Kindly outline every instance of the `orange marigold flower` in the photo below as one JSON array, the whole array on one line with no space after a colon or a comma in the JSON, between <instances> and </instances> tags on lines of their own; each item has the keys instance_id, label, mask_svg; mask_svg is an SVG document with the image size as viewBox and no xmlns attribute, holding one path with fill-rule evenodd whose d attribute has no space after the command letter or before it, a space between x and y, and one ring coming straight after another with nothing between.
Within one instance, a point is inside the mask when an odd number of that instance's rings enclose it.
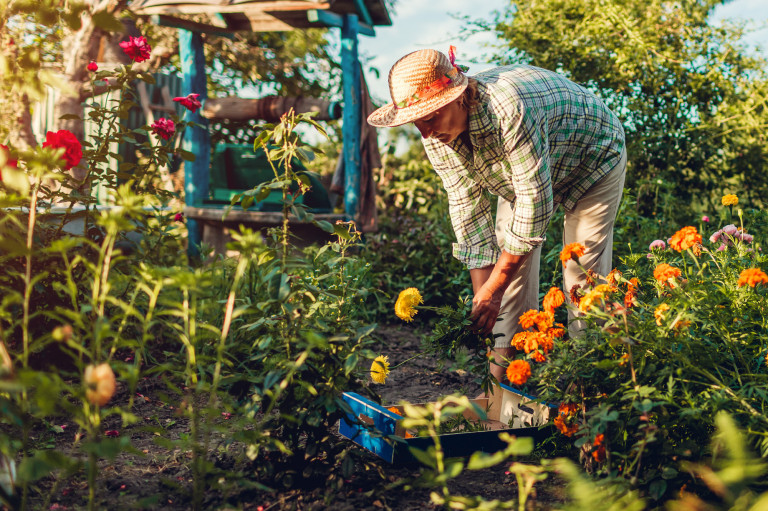
<instances>
[{"instance_id":1,"label":"orange marigold flower","mask_svg":"<svg viewBox=\"0 0 768 511\"><path fill-rule=\"evenodd\" d=\"M564 336L565 332L565 328L563 324L558 323L553 327L547 330L547 332L546 332L550 337L555 338L561 338Z\"/></svg>"},{"instance_id":2,"label":"orange marigold flower","mask_svg":"<svg viewBox=\"0 0 768 511\"><path fill-rule=\"evenodd\" d=\"M628 281L627 286L627 291L630 292L635 292L639 286L639 281L637 278L633 277Z\"/></svg>"},{"instance_id":3,"label":"orange marigold flower","mask_svg":"<svg viewBox=\"0 0 768 511\"><path fill-rule=\"evenodd\" d=\"M669 243L670 247L679 252L683 251L701 244L702 240L702 236L698 232L696 228L692 226L686 226L679 230L670 238Z\"/></svg>"},{"instance_id":4,"label":"orange marigold flower","mask_svg":"<svg viewBox=\"0 0 768 511\"><path fill-rule=\"evenodd\" d=\"M546 332L550 328L551 328L554 322L554 312L542 311L536 316L535 323L537 329L541 332Z\"/></svg>"},{"instance_id":5,"label":"orange marigold flower","mask_svg":"<svg viewBox=\"0 0 768 511\"><path fill-rule=\"evenodd\" d=\"M681 270L670 265L666 263L662 263L657 266L654 270L654 278L658 281L663 285L666 284L673 288L673 285L670 280L681 276Z\"/></svg>"},{"instance_id":6,"label":"orange marigold flower","mask_svg":"<svg viewBox=\"0 0 768 511\"><path fill-rule=\"evenodd\" d=\"M606 457L606 451L604 443L604 434L598 434L595 438L593 445L593 449L592 456L596 462L603 462Z\"/></svg>"},{"instance_id":7,"label":"orange marigold flower","mask_svg":"<svg viewBox=\"0 0 768 511\"><path fill-rule=\"evenodd\" d=\"M520 351L524 350L527 340L528 336L534 332L527 331L522 331L514 335L510 343L511 346Z\"/></svg>"},{"instance_id":8,"label":"orange marigold flower","mask_svg":"<svg viewBox=\"0 0 768 511\"><path fill-rule=\"evenodd\" d=\"M755 287L758 284L768 284L768 275L760 269L756 268L749 268L742 271L739 277L738 282L738 286L741 287L748 285L751 287Z\"/></svg>"},{"instance_id":9,"label":"orange marigold flower","mask_svg":"<svg viewBox=\"0 0 768 511\"><path fill-rule=\"evenodd\" d=\"M628 309L632 307L636 304L635 298L637 294L633 291L629 291L625 294L624 301L624 307Z\"/></svg>"},{"instance_id":10,"label":"orange marigold flower","mask_svg":"<svg viewBox=\"0 0 768 511\"><path fill-rule=\"evenodd\" d=\"M575 421L578 408L577 404L561 404L558 409L558 414L553 421L558 430L567 437L570 437L577 432L579 428Z\"/></svg>"},{"instance_id":11,"label":"orange marigold flower","mask_svg":"<svg viewBox=\"0 0 768 511\"><path fill-rule=\"evenodd\" d=\"M583 256L586 251L586 247L582 244L577 242L565 245L560 254L560 260L565 268L567 262L572 259L577 261L579 257Z\"/></svg>"},{"instance_id":12,"label":"orange marigold flower","mask_svg":"<svg viewBox=\"0 0 768 511\"><path fill-rule=\"evenodd\" d=\"M725 206L730 206L737 205L739 200L737 196L738 195L731 194L727 194L722 197L722 204Z\"/></svg>"},{"instance_id":13,"label":"orange marigold flower","mask_svg":"<svg viewBox=\"0 0 768 511\"><path fill-rule=\"evenodd\" d=\"M521 315L519 319L519 324L523 327L521 328L527 329L533 327L536 323L538 319L539 311L531 309Z\"/></svg>"},{"instance_id":14,"label":"orange marigold flower","mask_svg":"<svg viewBox=\"0 0 768 511\"><path fill-rule=\"evenodd\" d=\"M511 362L506 371L507 378L513 385L522 385L531 377L531 369L529 364L524 360L515 360Z\"/></svg>"},{"instance_id":15,"label":"orange marigold flower","mask_svg":"<svg viewBox=\"0 0 768 511\"><path fill-rule=\"evenodd\" d=\"M630 358L628 353L626 353L622 355L619 362L619 366L623 366L627 364Z\"/></svg>"},{"instance_id":16,"label":"orange marigold flower","mask_svg":"<svg viewBox=\"0 0 768 511\"><path fill-rule=\"evenodd\" d=\"M654 315L657 326L661 326L663 321L665 317L666 312L670 310L670 305L663 303L655 308Z\"/></svg>"},{"instance_id":17,"label":"orange marigold flower","mask_svg":"<svg viewBox=\"0 0 768 511\"><path fill-rule=\"evenodd\" d=\"M563 304L565 299L564 293L557 287L551 287L549 291L546 294L542 302L544 310L553 314L555 309Z\"/></svg>"},{"instance_id":18,"label":"orange marigold flower","mask_svg":"<svg viewBox=\"0 0 768 511\"><path fill-rule=\"evenodd\" d=\"M609 273L606 278L607 282L612 285L616 285L618 281L618 280L622 275L622 274L618 269L614 269L609 272Z\"/></svg>"},{"instance_id":19,"label":"orange marigold flower","mask_svg":"<svg viewBox=\"0 0 768 511\"><path fill-rule=\"evenodd\" d=\"M594 271L590 269L588 269L585 276L586 282L588 285L592 286L596 285L597 282L599 277L597 273Z\"/></svg>"},{"instance_id":20,"label":"orange marigold flower","mask_svg":"<svg viewBox=\"0 0 768 511\"><path fill-rule=\"evenodd\" d=\"M542 363L547 361L545 360L547 360L545 355L539 351L534 351L531 356L535 362Z\"/></svg>"}]
</instances>

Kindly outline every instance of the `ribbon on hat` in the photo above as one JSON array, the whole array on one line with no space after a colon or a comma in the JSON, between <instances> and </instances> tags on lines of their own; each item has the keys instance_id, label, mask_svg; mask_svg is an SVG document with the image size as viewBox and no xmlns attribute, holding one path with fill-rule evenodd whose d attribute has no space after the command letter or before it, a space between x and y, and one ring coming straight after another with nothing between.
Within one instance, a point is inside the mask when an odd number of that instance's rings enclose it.
<instances>
[{"instance_id":1,"label":"ribbon on hat","mask_svg":"<svg viewBox=\"0 0 768 511\"><path fill-rule=\"evenodd\" d=\"M416 92L410 96L394 104L395 109L400 109L408 107L423 100L433 96L446 88L450 84L460 77L461 73L465 73L469 68L466 66L455 64L456 50L456 46L449 45L449 59L452 69L446 73L440 78L434 82Z\"/></svg>"}]
</instances>

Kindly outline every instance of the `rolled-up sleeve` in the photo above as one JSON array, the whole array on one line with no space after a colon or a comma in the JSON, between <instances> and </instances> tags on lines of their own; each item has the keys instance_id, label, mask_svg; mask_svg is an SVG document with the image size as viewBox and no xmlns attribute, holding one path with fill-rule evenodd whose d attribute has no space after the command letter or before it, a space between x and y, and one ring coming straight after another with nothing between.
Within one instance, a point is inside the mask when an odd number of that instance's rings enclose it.
<instances>
[{"instance_id":1,"label":"rolled-up sleeve","mask_svg":"<svg viewBox=\"0 0 768 511\"><path fill-rule=\"evenodd\" d=\"M425 145L429 159L442 181L448 197L450 218L457 240L453 245L453 255L470 269L480 268L495 264L500 254L496 239L489 198L483 189L463 172L457 170L463 168L457 157L427 141Z\"/></svg>"}]
</instances>

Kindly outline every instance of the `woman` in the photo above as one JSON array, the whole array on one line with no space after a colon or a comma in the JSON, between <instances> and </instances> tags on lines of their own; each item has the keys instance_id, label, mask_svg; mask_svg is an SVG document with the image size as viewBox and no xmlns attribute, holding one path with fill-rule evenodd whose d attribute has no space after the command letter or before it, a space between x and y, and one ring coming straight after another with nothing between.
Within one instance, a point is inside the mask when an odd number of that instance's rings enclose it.
<instances>
[{"instance_id":1,"label":"woman","mask_svg":"<svg viewBox=\"0 0 768 511\"><path fill-rule=\"evenodd\" d=\"M396 61L388 76L392 102L369 115L368 124L380 127L414 123L421 135L428 156L448 194L451 220L457 239L452 254L469 267L474 292L472 318L477 331L483 334L504 334L496 338L492 371L499 380L503 374L502 357L509 356L511 338L521 329L517 321L522 312L538 308L539 258L546 228L558 204L565 209L563 244L579 242L588 248L579 263L603 276L611 270L613 225L623 189L626 164L624 131L619 120L596 95L556 73L526 65L500 67L469 77L454 62L454 47L450 48L449 57L435 50L418 50ZM585 275L573 261L564 268L564 295L576 285L584 285ZM569 330L573 336L581 327L569 307ZM494 226L488 194L498 196L497 216Z\"/></svg>"}]
</instances>

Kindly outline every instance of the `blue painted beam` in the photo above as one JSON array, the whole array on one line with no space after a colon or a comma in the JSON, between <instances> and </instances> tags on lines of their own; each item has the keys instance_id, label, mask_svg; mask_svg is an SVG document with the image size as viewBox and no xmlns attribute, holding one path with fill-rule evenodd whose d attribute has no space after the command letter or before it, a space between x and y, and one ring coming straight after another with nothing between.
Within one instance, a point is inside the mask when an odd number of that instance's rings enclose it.
<instances>
[{"instance_id":1,"label":"blue painted beam","mask_svg":"<svg viewBox=\"0 0 768 511\"><path fill-rule=\"evenodd\" d=\"M196 158L194 162L186 161L184 165L185 171L185 202L187 206L199 207L208 196L209 191L211 142L208 119L203 118L200 109L196 112L186 111L184 121L193 122L198 126L190 126L186 128L182 142L182 148L194 154ZM207 87L203 41L200 33L179 28L179 49L182 73L182 95L196 93L200 95L199 100L204 101L207 96ZM192 259L200 256L200 245L202 241L202 226L195 219L187 219L188 237L188 254Z\"/></svg>"},{"instance_id":2,"label":"blue painted beam","mask_svg":"<svg viewBox=\"0 0 768 511\"><path fill-rule=\"evenodd\" d=\"M361 124L361 89L360 68L358 50L358 17L354 14L346 14L341 29L341 61L343 88L343 99L344 103L342 132L345 179L344 204L346 216L351 219L356 219L359 212L360 192L360 150L361 142L360 138Z\"/></svg>"},{"instance_id":3,"label":"blue painted beam","mask_svg":"<svg viewBox=\"0 0 768 511\"><path fill-rule=\"evenodd\" d=\"M355 4L358 12L366 24L373 26L373 22L364 0L355 0Z\"/></svg>"},{"instance_id":4,"label":"blue painted beam","mask_svg":"<svg viewBox=\"0 0 768 511\"><path fill-rule=\"evenodd\" d=\"M324 26L328 27L343 28L345 16L340 14L324 10L307 10L307 18L309 22L318 23ZM371 37L375 36L375 31L372 25L358 22L358 33L364 35L371 36Z\"/></svg>"}]
</instances>

